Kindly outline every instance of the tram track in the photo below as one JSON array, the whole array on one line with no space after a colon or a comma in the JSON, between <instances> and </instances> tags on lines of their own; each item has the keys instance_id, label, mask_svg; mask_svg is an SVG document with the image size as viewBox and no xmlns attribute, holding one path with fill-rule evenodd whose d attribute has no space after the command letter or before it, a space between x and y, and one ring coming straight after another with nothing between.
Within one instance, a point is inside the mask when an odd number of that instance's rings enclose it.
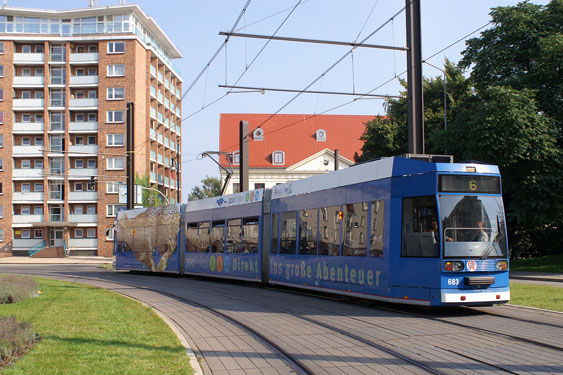
<instances>
[{"instance_id":1,"label":"tram track","mask_svg":"<svg viewBox=\"0 0 563 375\"><path fill-rule=\"evenodd\" d=\"M113 278L109 279L104 279L86 276L76 276L64 275L65 278L80 283L80 280L90 280L96 282L108 282L155 292L172 298L177 299L194 306L204 309L240 327L250 333L256 338L285 359L298 374L312 375L316 372L305 364L294 355L288 352L275 342L240 320L226 314L217 309L178 295L173 293L166 292L159 288L152 288L138 285L120 280L118 281ZM407 364L414 366L425 373L436 375L446 375L446 373L430 367L423 363L398 352L390 348L374 342L325 323L309 318L304 317L281 309L275 309L271 306L257 303L253 301L236 297L228 296L228 298L251 304L262 306L293 317L319 326L369 346L403 361ZM201 292L219 294L222 298L227 295L223 293L213 292L192 287L184 288ZM174 284L159 282L158 284L163 287L178 286ZM167 318L174 322L178 327L181 324L167 314ZM146 303L138 299L127 294L125 295L140 302ZM49 274L45 276L56 278L57 275ZM417 370L416 374L423 374ZM125 293L114 290L121 294ZM28 273L34 275L38 275L35 273Z\"/></svg>"},{"instance_id":2,"label":"tram track","mask_svg":"<svg viewBox=\"0 0 563 375\"><path fill-rule=\"evenodd\" d=\"M285 359L287 363L291 363L298 373L307 374L315 374L314 370L310 369L304 363L271 340L247 324L212 307L184 297L162 290L172 286L177 287L177 284L167 282L156 277L151 280L156 286L151 288L139 286L134 283L124 281L115 277L104 278L90 277L82 275L75 277L76 280L85 279L97 281L106 281L152 291L183 301L189 304L197 306L239 326L247 331ZM288 309L283 309L237 296L233 296L225 291L212 291L191 286L182 288L203 293L209 293L246 303L264 307L322 327L386 353L402 360L427 373L442 375L446 373L429 366L416 359L398 352L394 349L392 344L383 345L366 338L317 319L304 316L305 313L298 313L292 312ZM418 313L388 307L376 306L369 306L376 309L430 320L445 324L453 325L464 328L468 328L492 335L498 335L505 338L562 352L562 348L528 339L505 334L439 318L431 317ZM518 374L503 366L483 360L462 352L445 347L438 348L473 362L488 366L490 370L496 373L500 372L510 374ZM359 321L363 324L375 325L366 319L343 315L316 307L314 308L320 313L328 313ZM318 298L320 296L300 291L294 291L285 289L269 288L274 290ZM339 299L328 296L323 298L334 301ZM223 285L220 281L214 285ZM150 276L142 273L141 277ZM382 327L391 331L388 327Z\"/></svg>"}]
</instances>

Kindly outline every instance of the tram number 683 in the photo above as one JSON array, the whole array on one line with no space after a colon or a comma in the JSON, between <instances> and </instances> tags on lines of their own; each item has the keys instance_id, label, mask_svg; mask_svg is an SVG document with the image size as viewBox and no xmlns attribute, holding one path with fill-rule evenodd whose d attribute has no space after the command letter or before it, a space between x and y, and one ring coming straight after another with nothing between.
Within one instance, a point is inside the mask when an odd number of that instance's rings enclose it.
<instances>
[{"instance_id":1,"label":"tram number 683","mask_svg":"<svg viewBox=\"0 0 563 375\"><path fill-rule=\"evenodd\" d=\"M452 278L448 279L448 285L459 285L460 280L456 278Z\"/></svg>"}]
</instances>

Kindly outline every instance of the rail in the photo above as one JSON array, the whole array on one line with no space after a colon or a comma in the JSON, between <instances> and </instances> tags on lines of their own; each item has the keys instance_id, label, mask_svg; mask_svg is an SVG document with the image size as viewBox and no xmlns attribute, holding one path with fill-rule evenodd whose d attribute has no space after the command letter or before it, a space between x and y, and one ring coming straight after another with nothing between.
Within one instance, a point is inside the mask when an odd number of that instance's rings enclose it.
<instances>
[{"instance_id":1,"label":"rail","mask_svg":"<svg viewBox=\"0 0 563 375\"><path fill-rule=\"evenodd\" d=\"M46 242L47 241L43 240L29 249L29 256L31 257L38 253L39 251L43 250L46 246Z\"/></svg>"}]
</instances>

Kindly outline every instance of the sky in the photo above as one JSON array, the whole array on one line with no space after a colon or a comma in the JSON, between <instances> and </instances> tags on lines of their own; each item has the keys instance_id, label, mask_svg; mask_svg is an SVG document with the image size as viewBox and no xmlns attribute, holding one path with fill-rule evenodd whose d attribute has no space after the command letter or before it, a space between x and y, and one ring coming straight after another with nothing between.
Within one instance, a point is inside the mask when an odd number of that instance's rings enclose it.
<instances>
[{"instance_id":1,"label":"sky","mask_svg":"<svg viewBox=\"0 0 563 375\"><path fill-rule=\"evenodd\" d=\"M219 151L219 119L221 113L253 113L348 114L375 115L384 113L383 99L367 99L353 100L353 96L307 94L264 92L242 92L236 89L228 90L218 85L232 85L267 88L301 90L309 86L309 90L398 95L401 87L397 78L405 78L406 56L404 52L359 47L350 54L350 47L252 39L232 37L182 101L182 200L186 201L189 192L207 176L220 177L218 167L211 159L200 157L203 151ZM365 43L401 47L405 46L405 25L404 0L252 0L234 30L241 33ZM184 93L190 86L226 39L218 33L231 31L248 0L136 0L125 3L139 5L147 15L153 18L182 53L184 58L173 61L183 80ZM515 5L518 1L470 0L421 0L422 58L442 69L445 58L458 63L465 46L464 37L489 23L491 7ZM72 9L88 7L88 0L7 0L7 6L31 8ZM440 70L424 63L423 72L425 77L442 76ZM98 6L118 5L120 0L98 0ZM267 123L262 126L266 134L272 129ZM538 5L548 1L533 0Z\"/></svg>"}]
</instances>

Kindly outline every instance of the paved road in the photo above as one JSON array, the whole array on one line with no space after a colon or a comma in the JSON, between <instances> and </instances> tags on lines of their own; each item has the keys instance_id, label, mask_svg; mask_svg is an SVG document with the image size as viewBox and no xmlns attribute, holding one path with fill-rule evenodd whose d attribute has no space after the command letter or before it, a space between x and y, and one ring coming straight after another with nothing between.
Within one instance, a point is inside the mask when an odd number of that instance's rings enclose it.
<instances>
[{"instance_id":1,"label":"paved road","mask_svg":"<svg viewBox=\"0 0 563 375\"><path fill-rule=\"evenodd\" d=\"M164 315L199 356L205 374L279 374L306 373L294 363L292 358L315 374L507 374L563 374L563 314L526 310L504 306L479 310L450 310L414 315L381 306L364 306L241 285L192 279L142 275L97 269L92 265L16 265L0 264L0 272L28 273L94 285L116 291L147 303Z\"/></svg>"}]
</instances>

